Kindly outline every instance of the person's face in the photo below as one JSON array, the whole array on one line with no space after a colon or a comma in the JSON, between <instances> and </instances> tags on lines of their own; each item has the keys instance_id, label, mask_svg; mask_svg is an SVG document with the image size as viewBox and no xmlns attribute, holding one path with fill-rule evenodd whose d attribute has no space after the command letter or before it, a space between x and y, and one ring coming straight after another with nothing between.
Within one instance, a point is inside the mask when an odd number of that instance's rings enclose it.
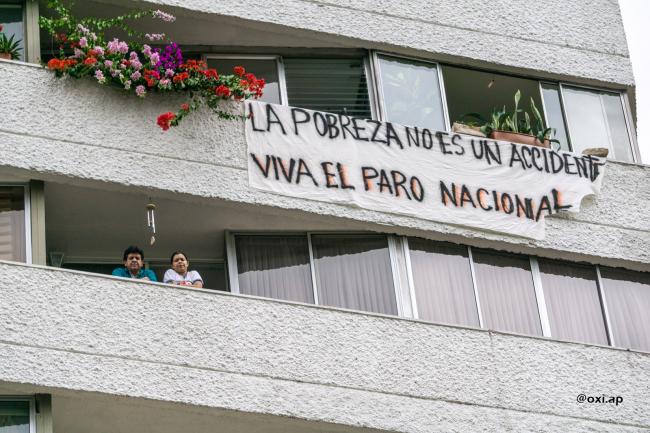
<instances>
[{"instance_id":1,"label":"person's face","mask_svg":"<svg viewBox=\"0 0 650 433\"><path fill-rule=\"evenodd\" d=\"M141 255L138 253L129 253L124 263L125 267L134 275L139 272L143 265L143 261Z\"/></svg>"},{"instance_id":2,"label":"person's face","mask_svg":"<svg viewBox=\"0 0 650 433\"><path fill-rule=\"evenodd\" d=\"M177 254L173 256L172 265L172 269L176 272L181 275L184 275L187 271L189 264L189 263L186 258L183 254Z\"/></svg>"}]
</instances>

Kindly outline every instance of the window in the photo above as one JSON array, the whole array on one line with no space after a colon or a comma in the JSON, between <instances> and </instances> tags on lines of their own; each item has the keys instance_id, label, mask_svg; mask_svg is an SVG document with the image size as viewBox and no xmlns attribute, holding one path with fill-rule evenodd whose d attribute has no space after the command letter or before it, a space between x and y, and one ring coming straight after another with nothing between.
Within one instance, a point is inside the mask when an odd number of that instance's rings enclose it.
<instances>
[{"instance_id":1,"label":"window","mask_svg":"<svg viewBox=\"0 0 650 433\"><path fill-rule=\"evenodd\" d=\"M315 269L315 277L319 304L387 314L397 314L397 305L387 240L386 236L364 235L313 235L311 239Z\"/></svg>"},{"instance_id":2,"label":"window","mask_svg":"<svg viewBox=\"0 0 650 433\"><path fill-rule=\"evenodd\" d=\"M620 93L608 92L600 90L588 89L566 85L559 85L559 91L564 104L564 116L568 125L568 133L572 151L576 153L580 153L587 148L602 147L609 149L609 157L617 160L630 162L634 161L631 139L626 117L623 98ZM557 109L558 89L547 85L544 92L546 107L552 107L553 115L558 116Z\"/></svg>"},{"instance_id":3,"label":"window","mask_svg":"<svg viewBox=\"0 0 650 433\"><path fill-rule=\"evenodd\" d=\"M471 274L468 247L447 243L429 241L417 238L409 238L408 241L415 294L417 302L418 318L429 321L479 327L479 323L476 302Z\"/></svg>"},{"instance_id":4,"label":"window","mask_svg":"<svg viewBox=\"0 0 650 433\"><path fill-rule=\"evenodd\" d=\"M0 433L31 433L35 432L35 427L33 401L31 398L7 397L0 397Z\"/></svg>"},{"instance_id":5,"label":"window","mask_svg":"<svg viewBox=\"0 0 650 433\"><path fill-rule=\"evenodd\" d=\"M608 341L597 284L597 276L595 267L549 260L539 259L539 267L542 285L548 313L552 338L607 345Z\"/></svg>"},{"instance_id":6,"label":"window","mask_svg":"<svg viewBox=\"0 0 650 433\"><path fill-rule=\"evenodd\" d=\"M519 108L530 113L530 100L532 96L538 109L542 111L542 103L538 81L536 80L495 73L448 66L443 66L442 71L444 79L445 91L449 114L450 123L461 119L463 115L474 112L480 114L483 118L488 119L494 109L502 109L503 105L508 110L514 110L514 96L518 89L522 92Z\"/></svg>"},{"instance_id":7,"label":"window","mask_svg":"<svg viewBox=\"0 0 650 433\"><path fill-rule=\"evenodd\" d=\"M309 303L314 303L307 236L301 235L269 236L265 235L242 235L235 237L239 292L246 294Z\"/></svg>"},{"instance_id":8,"label":"window","mask_svg":"<svg viewBox=\"0 0 650 433\"><path fill-rule=\"evenodd\" d=\"M363 57L354 58L283 58L289 105L308 109L328 112L362 118L372 118L370 101Z\"/></svg>"},{"instance_id":9,"label":"window","mask_svg":"<svg viewBox=\"0 0 650 433\"><path fill-rule=\"evenodd\" d=\"M446 130L445 124L444 107L442 100L438 66L434 63L425 62L381 55L377 55L375 65L377 70L379 91L381 95L382 113L382 120L410 126L414 126L436 130Z\"/></svg>"},{"instance_id":10,"label":"window","mask_svg":"<svg viewBox=\"0 0 650 433\"><path fill-rule=\"evenodd\" d=\"M27 219L25 204L26 200L26 188L23 186L0 185L0 259L14 261L26 262L28 258L27 232L26 227L29 227Z\"/></svg>"},{"instance_id":11,"label":"window","mask_svg":"<svg viewBox=\"0 0 650 433\"><path fill-rule=\"evenodd\" d=\"M600 269L604 296L607 308L613 339L613 345L619 347L650 351L650 273L635 272L622 269L602 267Z\"/></svg>"},{"instance_id":12,"label":"window","mask_svg":"<svg viewBox=\"0 0 650 433\"><path fill-rule=\"evenodd\" d=\"M398 310L387 236L382 235L324 234L251 235L244 234L235 236L230 242L229 259L236 258L236 268L230 267L231 288L236 292L279 299L389 314L398 314Z\"/></svg>"},{"instance_id":13,"label":"window","mask_svg":"<svg viewBox=\"0 0 650 433\"><path fill-rule=\"evenodd\" d=\"M275 56L228 56L208 55L206 59L209 67L217 69L218 73L229 74L233 73L234 66L243 66L247 72L251 72L259 78L264 78L265 82L264 93L260 101L277 104L282 103L280 78L278 64L279 58Z\"/></svg>"},{"instance_id":14,"label":"window","mask_svg":"<svg viewBox=\"0 0 650 433\"><path fill-rule=\"evenodd\" d=\"M542 83L541 85L544 104L544 111L548 124L555 129L555 134L554 138L560 141L560 149L566 151L570 151L571 149L567 134L561 100L558 89L560 85L552 83Z\"/></svg>"},{"instance_id":15,"label":"window","mask_svg":"<svg viewBox=\"0 0 650 433\"><path fill-rule=\"evenodd\" d=\"M0 2L0 23L4 27L3 32L9 39L12 35L15 41L19 41L19 48L20 60L25 60L25 40L24 23L23 19L24 15L22 2L16 1L5 1Z\"/></svg>"},{"instance_id":16,"label":"window","mask_svg":"<svg viewBox=\"0 0 650 433\"><path fill-rule=\"evenodd\" d=\"M484 327L500 331L513 332L529 335L542 335L542 330L529 259L528 257L483 250L474 250L473 255L478 295L484 322Z\"/></svg>"}]
</instances>

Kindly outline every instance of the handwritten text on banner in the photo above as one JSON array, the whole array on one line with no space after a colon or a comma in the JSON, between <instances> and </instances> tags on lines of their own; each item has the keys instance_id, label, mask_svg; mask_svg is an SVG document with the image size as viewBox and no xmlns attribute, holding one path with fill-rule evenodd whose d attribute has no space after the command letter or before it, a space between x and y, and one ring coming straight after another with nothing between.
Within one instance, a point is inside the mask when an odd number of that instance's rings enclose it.
<instances>
[{"instance_id":1,"label":"handwritten text on banner","mask_svg":"<svg viewBox=\"0 0 650 433\"><path fill-rule=\"evenodd\" d=\"M253 188L283 195L321 201L355 205L366 209L413 216L425 219L540 239L544 236L544 217L562 211L578 212L582 198L586 195L598 193L602 182L605 160L597 157L580 155L547 149L394 124L253 101L247 101L247 113L253 113L246 121L249 181Z\"/></svg>"}]
</instances>

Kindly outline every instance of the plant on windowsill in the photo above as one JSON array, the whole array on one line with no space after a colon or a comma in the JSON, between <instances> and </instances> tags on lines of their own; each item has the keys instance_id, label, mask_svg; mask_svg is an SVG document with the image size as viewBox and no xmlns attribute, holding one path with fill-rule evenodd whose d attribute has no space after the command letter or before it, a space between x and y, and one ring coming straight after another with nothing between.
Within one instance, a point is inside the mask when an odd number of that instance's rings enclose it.
<instances>
[{"instance_id":1,"label":"plant on windowsill","mask_svg":"<svg viewBox=\"0 0 650 433\"><path fill-rule=\"evenodd\" d=\"M142 34L129 27L127 21L143 18L147 16L167 22L175 22L175 17L159 10L136 11L112 18L102 18L86 17L78 20L72 14L69 6L65 6L61 0L50 0L47 5L58 14L58 18L39 17L39 24L52 35L59 45L59 55L48 62L46 67L58 77L68 76L75 78L94 77L100 85L110 85L134 92L138 97L145 97L148 92L182 92L188 94L189 100L181 105L179 111L162 113L157 119L157 124L165 131L173 126L177 126L186 115L204 105L213 111L219 118L232 119L245 117L222 110L221 101L228 100L256 99L262 96L265 81L246 71L240 65L233 68L234 74L218 74L216 69L208 68L204 61L184 60L180 47L162 34ZM120 29L136 40L128 42L115 38L110 41L105 40L104 31L112 28ZM154 42L164 41L168 44L160 49L136 41L145 39Z\"/></svg>"},{"instance_id":2,"label":"plant on windowsill","mask_svg":"<svg viewBox=\"0 0 650 433\"><path fill-rule=\"evenodd\" d=\"M519 89L514 96L515 105L512 112L507 111L505 106L501 109L494 109L488 121L477 113L469 113L462 116L462 119L471 118L478 120L477 125L481 125L479 130L492 139L542 147L550 148L552 143L560 144L558 140L551 138L551 134L555 134L555 129L550 127L545 128L543 119L532 98L530 98L530 109L533 116L519 108L519 102L522 95Z\"/></svg>"},{"instance_id":3,"label":"plant on windowsill","mask_svg":"<svg viewBox=\"0 0 650 433\"><path fill-rule=\"evenodd\" d=\"M4 32L3 34L3 27L0 23L0 58L8 60L19 60L20 58L19 51L21 50L19 47L20 40L14 40L14 35L8 38Z\"/></svg>"}]
</instances>

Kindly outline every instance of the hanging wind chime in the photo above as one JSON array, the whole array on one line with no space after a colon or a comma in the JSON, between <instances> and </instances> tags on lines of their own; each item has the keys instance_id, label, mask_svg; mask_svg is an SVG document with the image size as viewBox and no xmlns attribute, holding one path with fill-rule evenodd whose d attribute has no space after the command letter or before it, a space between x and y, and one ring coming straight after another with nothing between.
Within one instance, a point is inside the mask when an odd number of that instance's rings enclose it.
<instances>
[{"instance_id":1,"label":"hanging wind chime","mask_svg":"<svg viewBox=\"0 0 650 433\"><path fill-rule=\"evenodd\" d=\"M156 205L152 202L150 197L149 202L146 206L147 214L148 227L151 231L150 245L152 246L155 242L155 236L156 232L155 223L155 213Z\"/></svg>"}]
</instances>

